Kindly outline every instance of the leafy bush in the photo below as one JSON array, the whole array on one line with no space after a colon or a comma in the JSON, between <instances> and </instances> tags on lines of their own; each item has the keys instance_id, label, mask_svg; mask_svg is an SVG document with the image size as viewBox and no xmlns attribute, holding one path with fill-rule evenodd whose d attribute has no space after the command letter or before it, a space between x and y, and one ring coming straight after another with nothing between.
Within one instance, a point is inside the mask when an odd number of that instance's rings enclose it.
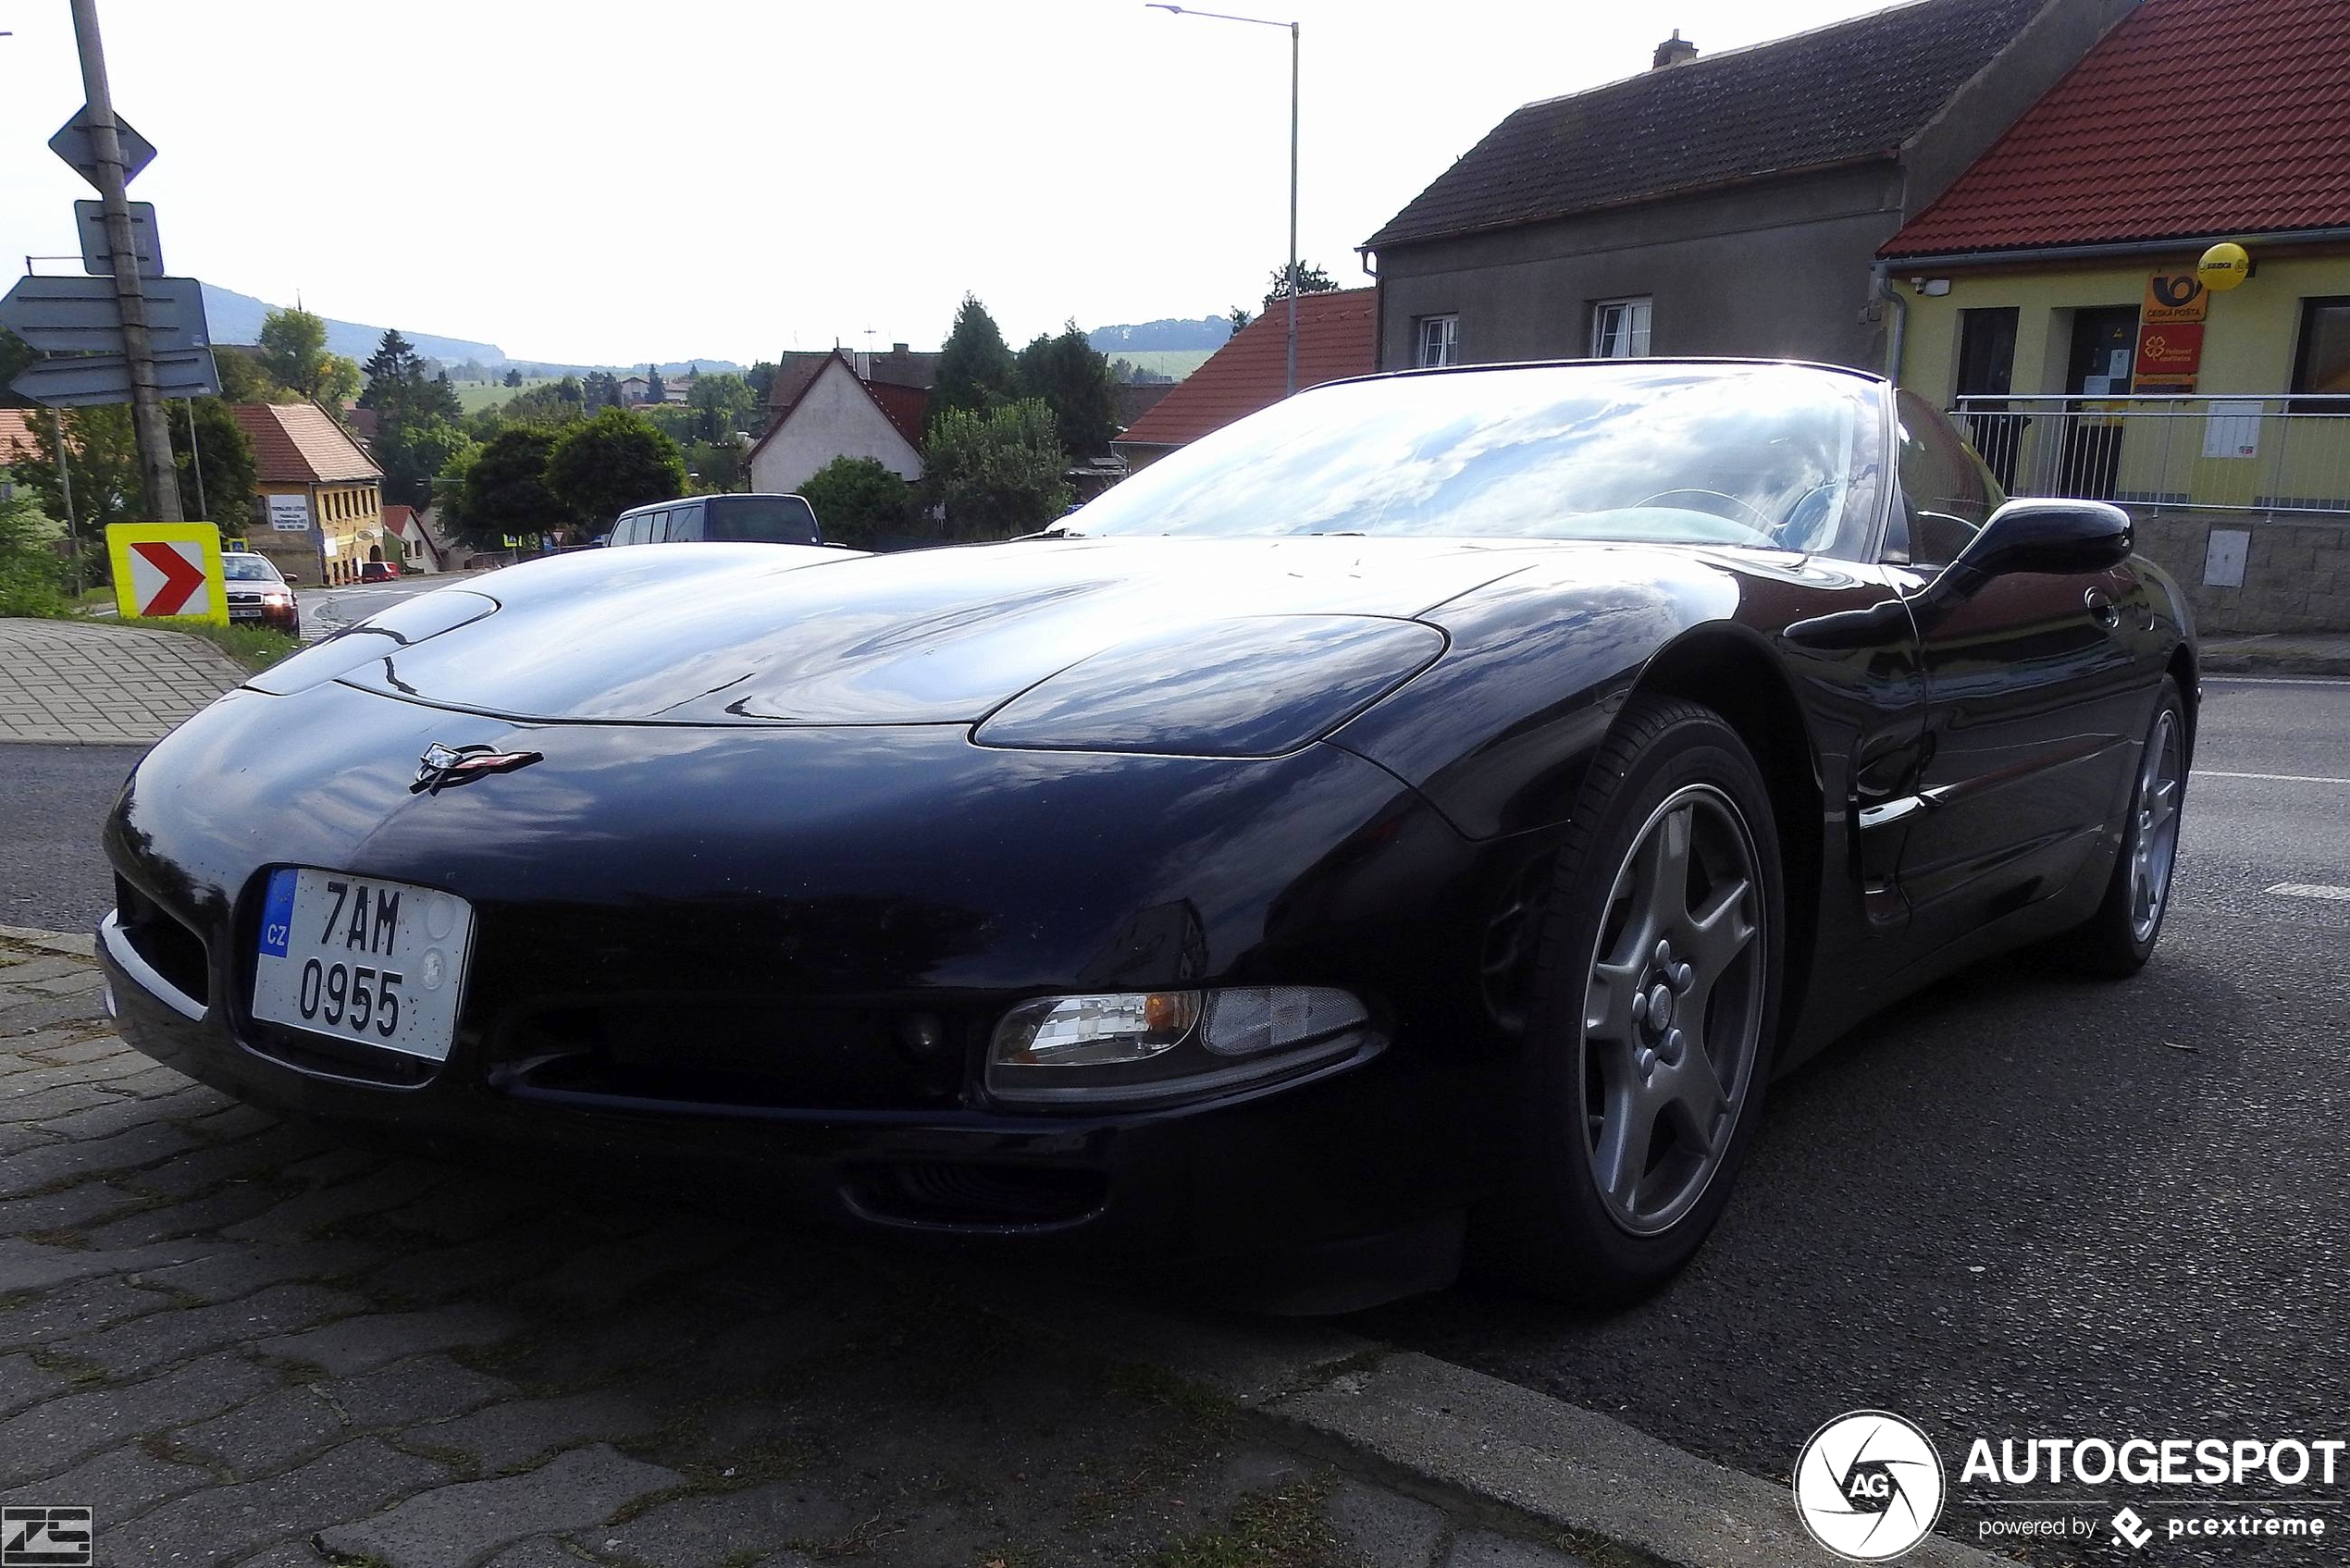
<instances>
[{"instance_id":1,"label":"leafy bush","mask_svg":"<svg viewBox=\"0 0 2350 1568\"><path fill-rule=\"evenodd\" d=\"M913 531L915 505L913 489L903 478L875 459L842 456L832 460L798 488L798 492L814 510L825 539L862 549L881 536L904 535Z\"/></svg>"},{"instance_id":2,"label":"leafy bush","mask_svg":"<svg viewBox=\"0 0 2350 1568\"><path fill-rule=\"evenodd\" d=\"M585 422L571 426L553 443L545 465L545 486L578 523L592 534L606 531L621 512L637 506L684 495L687 473L676 443L658 427L627 410L609 407Z\"/></svg>"},{"instance_id":3,"label":"leafy bush","mask_svg":"<svg viewBox=\"0 0 2350 1568\"><path fill-rule=\"evenodd\" d=\"M982 414L952 408L935 416L923 450L925 490L946 509L949 537L967 539L1005 537L1043 528L1065 512L1072 497L1065 477L1066 463L1053 413L1045 402L1031 398Z\"/></svg>"},{"instance_id":4,"label":"leafy bush","mask_svg":"<svg viewBox=\"0 0 2350 1568\"><path fill-rule=\"evenodd\" d=\"M0 503L0 616L52 617L68 613L71 604L62 586L60 564L29 497L20 494Z\"/></svg>"}]
</instances>

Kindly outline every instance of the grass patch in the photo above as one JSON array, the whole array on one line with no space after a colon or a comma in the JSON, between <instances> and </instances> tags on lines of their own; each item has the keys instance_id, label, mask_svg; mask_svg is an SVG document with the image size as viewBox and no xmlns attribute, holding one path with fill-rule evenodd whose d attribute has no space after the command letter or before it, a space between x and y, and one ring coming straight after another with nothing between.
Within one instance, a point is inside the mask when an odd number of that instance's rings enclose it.
<instances>
[{"instance_id":1,"label":"grass patch","mask_svg":"<svg viewBox=\"0 0 2350 1568\"><path fill-rule=\"evenodd\" d=\"M1331 1486L1324 1477L1274 1490L1251 1494L1233 1508L1225 1525L1198 1533L1164 1549L1148 1559L1149 1568L1330 1568L1350 1562L1324 1512Z\"/></svg>"},{"instance_id":2,"label":"grass patch","mask_svg":"<svg viewBox=\"0 0 2350 1568\"><path fill-rule=\"evenodd\" d=\"M126 625L182 632L209 640L230 657L255 673L264 670L296 652L301 646L297 637L267 628L248 624L222 624L204 620L175 618L132 619L122 622Z\"/></svg>"}]
</instances>

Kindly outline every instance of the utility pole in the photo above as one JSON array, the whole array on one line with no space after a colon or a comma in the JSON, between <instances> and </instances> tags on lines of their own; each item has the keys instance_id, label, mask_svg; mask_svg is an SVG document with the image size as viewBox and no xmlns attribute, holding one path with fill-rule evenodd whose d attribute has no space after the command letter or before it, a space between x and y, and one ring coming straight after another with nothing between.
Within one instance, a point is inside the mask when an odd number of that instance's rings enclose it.
<instances>
[{"instance_id":1,"label":"utility pole","mask_svg":"<svg viewBox=\"0 0 2350 1568\"><path fill-rule=\"evenodd\" d=\"M126 189L127 181L93 0L70 0L86 100L88 124L113 271L114 285L130 383L132 417L146 521L177 522L184 520L173 459L167 409L158 390Z\"/></svg>"},{"instance_id":2,"label":"utility pole","mask_svg":"<svg viewBox=\"0 0 2350 1568\"><path fill-rule=\"evenodd\" d=\"M1300 121L1299 76L1300 26L1294 20L1289 26L1292 48L1288 302L1286 346L1286 393L1292 396L1297 390L1297 352L1298 296L1301 278L1298 248L1299 131Z\"/></svg>"}]
</instances>

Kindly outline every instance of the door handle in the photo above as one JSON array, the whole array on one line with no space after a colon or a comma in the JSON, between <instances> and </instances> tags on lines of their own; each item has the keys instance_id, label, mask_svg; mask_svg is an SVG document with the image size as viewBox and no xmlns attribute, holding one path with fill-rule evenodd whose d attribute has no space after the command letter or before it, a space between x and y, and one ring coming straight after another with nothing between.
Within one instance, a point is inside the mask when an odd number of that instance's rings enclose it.
<instances>
[{"instance_id":1,"label":"door handle","mask_svg":"<svg viewBox=\"0 0 2350 1568\"><path fill-rule=\"evenodd\" d=\"M2120 609L2110 596L2102 589L2094 587L2084 590L2084 603L2091 616L2106 630L2118 629L2121 617Z\"/></svg>"}]
</instances>

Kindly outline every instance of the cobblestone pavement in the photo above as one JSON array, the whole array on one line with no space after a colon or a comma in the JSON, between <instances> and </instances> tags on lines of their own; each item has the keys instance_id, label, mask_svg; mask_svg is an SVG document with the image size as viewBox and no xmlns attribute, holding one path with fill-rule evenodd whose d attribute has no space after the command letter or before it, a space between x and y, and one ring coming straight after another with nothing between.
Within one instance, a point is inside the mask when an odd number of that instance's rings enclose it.
<instances>
[{"instance_id":1,"label":"cobblestone pavement","mask_svg":"<svg viewBox=\"0 0 2350 1568\"><path fill-rule=\"evenodd\" d=\"M276 1120L131 1053L105 1027L86 939L0 932L0 1498L9 1504L93 1509L98 1565L358 1563L373 1568L628 1568L860 1562L1001 1568L1115 1562L1173 1568L1337 1563L1573 1568L1564 1545L1493 1531L1292 1451L1264 1418L1165 1374L1072 1350L1040 1325L971 1306L931 1266L847 1245L377 1151L306 1124Z\"/></svg>"},{"instance_id":2,"label":"cobblestone pavement","mask_svg":"<svg viewBox=\"0 0 2350 1568\"><path fill-rule=\"evenodd\" d=\"M247 676L244 668L211 644L186 634L146 628L64 621L0 619L0 743L150 744Z\"/></svg>"}]
</instances>

